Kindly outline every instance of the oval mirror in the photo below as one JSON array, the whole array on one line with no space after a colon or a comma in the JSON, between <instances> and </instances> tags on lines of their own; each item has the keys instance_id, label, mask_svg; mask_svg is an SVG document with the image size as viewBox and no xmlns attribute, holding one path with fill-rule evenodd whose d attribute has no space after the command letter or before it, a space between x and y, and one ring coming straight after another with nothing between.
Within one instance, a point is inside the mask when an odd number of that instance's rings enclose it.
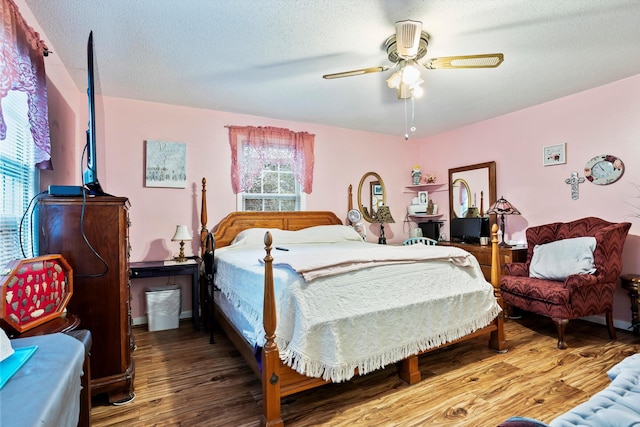
<instances>
[{"instance_id":1,"label":"oval mirror","mask_svg":"<svg viewBox=\"0 0 640 427\"><path fill-rule=\"evenodd\" d=\"M373 222L373 217L379 206L386 205L386 191L383 180L381 178L376 172L367 172L361 179L358 188L358 208L362 214L363 218L368 222Z\"/></svg>"},{"instance_id":2,"label":"oval mirror","mask_svg":"<svg viewBox=\"0 0 640 427\"><path fill-rule=\"evenodd\" d=\"M459 178L454 181L451 186L452 196L452 202L453 218L463 218L465 217L470 206L470 198L471 192L468 183L463 179Z\"/></svg>"}]
</instances>

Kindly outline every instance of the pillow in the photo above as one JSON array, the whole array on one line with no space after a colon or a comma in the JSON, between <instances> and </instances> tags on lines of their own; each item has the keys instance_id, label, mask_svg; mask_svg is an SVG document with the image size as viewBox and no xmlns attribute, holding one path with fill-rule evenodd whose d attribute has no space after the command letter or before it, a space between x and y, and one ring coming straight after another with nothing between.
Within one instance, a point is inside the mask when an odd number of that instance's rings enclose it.
<instances>
[{"instance_id":1,"label":"pillow","mask_svg":"<svg viewBox=\"0 0 640 427\"><path fill-rule=\"evenodd\" d=\"M514 416L501 423L496 427L548 427L547 424L535 419L524 417Z\"/></svg>"},{"instance_id":2,"label":"pillow","mask_svg":"<svg viewBox=\"0 0 640 427\"><path fill-rule=\"evenodd\" d=\"M561 240L541 245L535 245L530 266L530 277L550 280L563 281L570 275L575 274L593 274L596 270L594 262L593 253L596 246L596 239L593 237L580 237Z\"/></svg>"},{"instance_id":3,"label":"pillow","mask_svg":"<svg viewBox=\"0 0 640 427\"><path fill-rule=\"evenodd\" d=\"M301 243L333 243L345 241L363 241L361 236L353 227L342 225L321 225L294 231L288 230L261 228L254 228L245 230L239 233L233 240L230 246L264 246L264 236L267 230L271 232L274 244L283 245Z\"/></svg>"}]
</instances>

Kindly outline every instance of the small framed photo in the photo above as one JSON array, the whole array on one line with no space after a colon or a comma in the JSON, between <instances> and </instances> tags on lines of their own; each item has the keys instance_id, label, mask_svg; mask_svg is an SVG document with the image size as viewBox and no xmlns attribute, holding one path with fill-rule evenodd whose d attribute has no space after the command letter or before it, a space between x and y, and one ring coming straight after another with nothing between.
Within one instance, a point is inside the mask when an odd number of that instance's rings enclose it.
<instances>
[{"instance_id":1,"label":"small framed photo","mask_svg":"<svg viewBox=\"0 0 640 427\"><path fill-rule=\"evenodd\" d=\"M543 147L543 165L546 166L564 164L566 163L566 143L565 143L555 145L547 146Z\"/></svg>"},{"instance_id":2,"label":"small framed photo","mask_svg":"<svg viewBox=\"0 0 640 427\"><path fill-rule=\"evenodd\" d=\"M419 204L422 205L427 205L429 200L428 191L420 191L418 192L418 196Z\"/></svg>"},{"instance_id":3,"label":"small framed photo","mask_svg":"<svg viewBox=\"0 0 640 427\"><path fill-rule=\"evenodd\" d=\"M382 185L373 183L375 184L372 184L372 189L373 195L382 195L383 191L382 190Z\"/></svg>"}]
</instances>

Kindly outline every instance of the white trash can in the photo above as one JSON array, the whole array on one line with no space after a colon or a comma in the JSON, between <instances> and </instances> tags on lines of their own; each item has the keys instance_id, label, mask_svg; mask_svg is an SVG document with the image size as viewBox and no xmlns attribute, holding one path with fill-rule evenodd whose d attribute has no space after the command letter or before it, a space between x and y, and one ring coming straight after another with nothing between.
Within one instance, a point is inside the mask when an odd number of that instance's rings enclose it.
<instances>
[{"instance_id":1,"label":"white trash can","mask_svg":"<svg viewBox=\"0 0 640 427\"><path fill-rule=\"evenodd\" d=\"M178 328L181 309L181 289L180 285L168 285L170 286L152 287L148 288L146 292L146 300L148 324L148 331L154 331L165 330Z\"/></svg>"}]
</instances>

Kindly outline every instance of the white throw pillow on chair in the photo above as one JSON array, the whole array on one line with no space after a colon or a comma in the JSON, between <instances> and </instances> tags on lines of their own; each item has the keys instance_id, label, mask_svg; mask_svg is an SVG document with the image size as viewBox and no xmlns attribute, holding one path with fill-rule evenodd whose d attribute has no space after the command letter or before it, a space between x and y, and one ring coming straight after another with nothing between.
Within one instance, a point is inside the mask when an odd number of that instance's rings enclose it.
<instances>
[{"instance_id":1,"label":"white throw pillow on chair","mask_svg":"<svg viewBox=\"0 0 640 427\"><path fill-rule=\"evenodd\" d=\"M560 240L541 245L535 245L532 258L530 265L530 277L550 280L563 281L570 275L575 274L593 274L596 270L594 262L593 252L596 246L596 239L593 237L580 237Z\"/></svg>"}]
</instances>

